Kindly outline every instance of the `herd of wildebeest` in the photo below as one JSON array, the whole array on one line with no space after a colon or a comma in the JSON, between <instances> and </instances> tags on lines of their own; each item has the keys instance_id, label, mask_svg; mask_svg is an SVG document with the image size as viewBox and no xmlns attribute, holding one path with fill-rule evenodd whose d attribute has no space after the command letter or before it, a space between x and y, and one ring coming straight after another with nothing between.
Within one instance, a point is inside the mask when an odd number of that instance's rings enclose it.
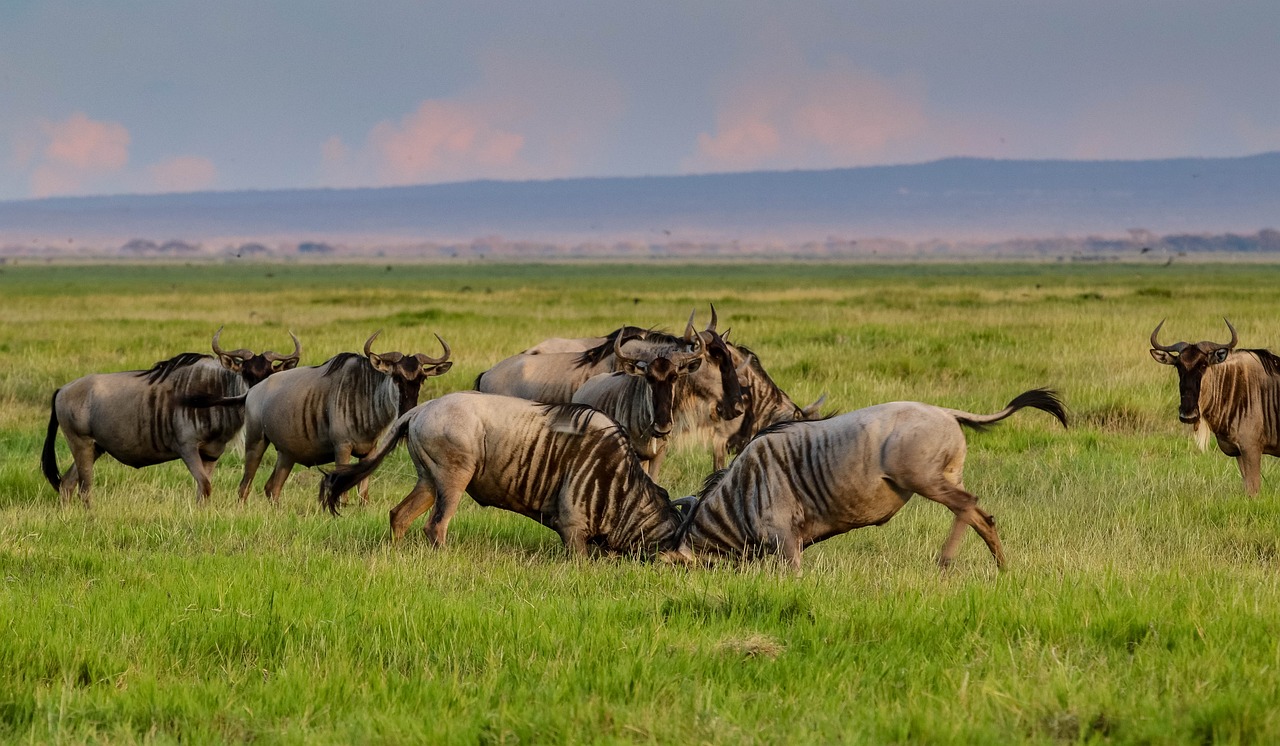
<instances>
[{"instance_id":1,"label":"herd of wildebeest","mask_svg":"<svg viewBox=\"0 0 1280 746\"><path fill-rule=\"evenodd\" d=\"M245 501L268 444L276 447L276 464L264 487L267 498L276 501L294 465L337 464L320 482L319 501L336 515L343 495L358 484L361 500L368 501L368 477L403 440L419 477L409 494L389 512L392 538L401 539L413 521L434 507L425 532L439 546L465 491L478 503L520 513L556 531L572 553L598 550L684 562L711 555L744 557L774 553L799 569L803 547L856 528L884 524L916 493L950 508L955 519L937 560L948 567L968 526L976 531L1001 567L1005 561L994 519L962 485L966 444L960 426L982 429L1025 407L1040 409L1068 424L1063 403L1051 389L1026 390L997 413L982 415L914 402L885 403L834 416L818 414L823 399L801 408L773 382L755 353L719 332L713 306L708 326L698 331L692 314L681 336L628 325L596 338L552 338L499 362L476 378L474 391L451 393L418 405L422 383L451 369L451 349L437 334L442 356L373 351L376 331L359 353L345 351L314 367L299 367L302 345L292 333L292 354L222 348L219 329L212 337L213 355L183 352L146 370L87 375L55 390L42 459L43 473L65 503L75 491L88 506L95 459L105 453L134 468L181 459L195 480L198 502L211 496L210 474L229 442L244 428L246 462L238 496ZM1236 349L1238 335L1228 320L1230 343L1158 343L1159 324L1151 334L1151 355L1178 370L1181 421L1194 425L1202 449L1212 431L1223 453L1237 458L1247 494L1258 494L1261 454L1280 455L1280 359L1265 350ZM675 500L656 482L669 441L685 437L710 445L714 469L699 494ZM60 474L54 445L61 428L74 463Z\"/></svg>"}]
</instances>

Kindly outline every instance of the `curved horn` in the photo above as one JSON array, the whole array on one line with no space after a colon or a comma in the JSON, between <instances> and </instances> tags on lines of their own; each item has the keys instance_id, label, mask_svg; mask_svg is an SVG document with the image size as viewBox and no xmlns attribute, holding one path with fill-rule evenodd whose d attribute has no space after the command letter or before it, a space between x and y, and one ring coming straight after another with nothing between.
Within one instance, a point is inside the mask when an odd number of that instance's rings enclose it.
<instances>
[{"instance_id":1,"label":"curved horn","mask_svg":"<svg viewBox=\"0 0 1280 746\"><path fill-rule=\"evenodd\" d=\"M212 348L215 354L222 357L225 353L219 345L219 341L220 335L224 327L220 326L213 336L212 341Z\"/></svg>"},{"instance_id":2,"label":"curved horn","mask_svg":"<svg viewBox=\"0 0 1280 746\"><path fill-rule=\"evenodd\" d=\"M424 365L438 365L448 361L451 354L451 350L447 342L437 334L434 334L443 348L444 352L443 356L439 358L433 358L422 353L418 353L415 357Z\"/></svg>"},{"instance_id":3,"label":"curved horn","mask_svg":"<svg viewBox=\"0 0 1280 746\"><path fill-rule=\"evenodd\" d=\"M381 329L373 333L365 342L363 350L366 357L372 357L374 354L371 349L372 342L381 334Z\"/></svg>"},{"instance_id":4,"label":"curved horn","mask_svg":"<svg viewBox=\"0 0 1280 746\"><path fill-rule=\"evenodd\" d=\"M684 336L684 340L690 347L689 352L694 354L701 355L703 351L704 345L700 333L696 331L693 322L696 311L691 313L689 320L688 320Z\"/></svg>"},{"instance_id":5,"label":"curved horn","mask_svg":"<svg viewBox=\"0 0 1280 746\"><path fill-rule=\"evenodd\" d=\"M222 349L219 343L220 334L224 327L219 327L213 337L212 344L212 348L216 355L234 357L244 359L252 358L254 354L251 350L245 349L238 349L230 351L226 351Z\"/></svg>"},{"instance_id":6,"label":"curved horn","mask_svg":"<svg viewBox=\"0 0 1280 746\"><path fill-rule=\"evenodd\" d=\"M709 324L705 331L715 333L717 324L717 314L713 303L710 304L711 316Z\"/></svg>"},{"instance_id":7,"label":"curved horn","mask_svg":"<svg viewBox=\"0 0 1280 746\"><path fill-rule=\"evenodd\" d=\"M1153 349L1169 352L1179 353L1187 347L1189 343L1179 342L1169 346L1160 345L1157 340L1158 334L1165 320L1162 320L1153 331L1150 338L1150 342Z\"/></svg>"},{"instance_id":8,"label":"curved horn","mask_svg":"<svg viewBox=\"0 0 1280 746\"><path fill-rule=\"evenodd\" d=\"M289 355L285 355L271 351L264 352L263 354L266 359L273 362L288 360L300 360L302 349L300 342L294 333L290 331L289 334L294 344L294 352Z\"/></svg>"},{"instance_id":9,"label":"curved horn","mask_svg":"<svg viewBox=\"0 0 1280 746\"><path fill-rule=\"evenodd\" d=\"M632 358L625 355L622 351L623 334L618 334L614 339L614 354L618 361L635 365L644 363L637 358Z\"/></svg>"},{"instance_id":10,"label":"curved horn","mask_svg":"<svg viewBox=\"0 0 1280 746\"><path fill-rule=\"evenodd\" d=\"M735 373L741 377L744 374L748 372L753 358L753 354L747 354L740 365L735 368Z\"/></svg>"},{"instance_id":11,"label":"curved horn","mask_svg":"<svg viewBox=\"0 0 1280 746\"><path fill-rule=\"evenodd\" d=\"M1230 342L1225 345L1225 349L1230 350L1234 349L1238 342L1238 336L1236 331L1228 319L1224 317L1224 321L1231 332L1232 337Z\"/></svg>"}]
</instances>

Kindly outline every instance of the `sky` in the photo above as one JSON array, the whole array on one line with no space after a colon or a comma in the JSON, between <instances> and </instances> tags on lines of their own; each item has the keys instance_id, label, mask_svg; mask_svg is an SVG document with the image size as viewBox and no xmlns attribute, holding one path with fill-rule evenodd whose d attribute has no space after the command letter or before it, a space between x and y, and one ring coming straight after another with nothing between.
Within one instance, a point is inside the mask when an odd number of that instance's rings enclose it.
<instances>
[{"instance_id":1,"label":"sky","mask_svg":"<svg viewBox=\"0 0 1280 746\"><path fill-rule=\"evenodd\" d=\"M914 163L954 156L1041 159L1137 159L1189 156L1233 156L1280 150L1280 3L1275 0L882 0L677 0L473 0L336 2L313 0L0 0L0 201L75 195L384 186L469 180L658 175Z\"/></svg>"}]
</instances>

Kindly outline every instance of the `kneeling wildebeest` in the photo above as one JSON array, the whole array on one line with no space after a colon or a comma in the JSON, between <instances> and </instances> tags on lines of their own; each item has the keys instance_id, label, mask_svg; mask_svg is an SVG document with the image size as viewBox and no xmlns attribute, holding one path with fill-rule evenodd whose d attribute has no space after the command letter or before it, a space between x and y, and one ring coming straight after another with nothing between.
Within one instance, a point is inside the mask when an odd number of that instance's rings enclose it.
<instances>
[{"instance_id":1,"label":"kneeling wildebeest","mask_svg":"<svg viewBox=\"0 0 1280 746\"><path fill-rule=\"evenodd\" d=\"M590 544L608 551L646 554L671 549L682 517L666 491L647 477L621 428L604 414L584 405L539 403L511 397L475 392L456 392L422 404L400 418L375 452L358 464L340 467L323 479L319 494L320 502L336 515L341 494L368 477L403 438L418 474L417 484L390 513L391 537L398 542L414 520L435 506L425 531L435 546L445 545L448 525L465 491L480 505L502 508L530 518L557 532L570 552L584 554Z\"/></svg>"},{"instance_id":2,"label":"kneeling wildebeest","mask_svg":"<svg viewBox=\"0 0 1280 746\"><path fill-rule=\"evenodd\" d=\"M240 407L213 409L184 406L183 399L190 396L213 398L237 396L276 373L297 366L302 346L291 333L296 350L290 356L267 351L259 355L247 349L224 351L219 344L221 328L213 335L212 348L217 357L196 353L184 353L156 363L150 370L88 375L71 382L54 392L47 436L42 456L42 471L65 503L76 484L83 504L89 505L94 462L104 453L135 469L181 458L195 480L198 502L211 494L210 475L228 443L243 425L244 413ZM74 464L60 478L55 448L56 432L60 426L69 444Z\"/></svg>"},{"instance_id":3,"label":"kneeling wildebeest","mask_svg":"<svg viewBox=\"0 0 1280 746\"><path fill-rule=\"evenodd\" d=\"M374 448L379 437L396 418L416 405L424 379L446 373L451 367L449 345L437 335L445 353L440 358L396 352L374 353L370 347L380 332L376 332L364 343L364 354L342 353L319 366L299 368L271 379L266 386L253 389L244 397L246 450L244 474L238 490L241 501L246 500L256 472L268 444L276 446L277 462L264 487L266 497L275 502L294 465L312 466L334 462L341 466L353 457L362 458ZM361 499L367 502L367 485L361 485Z\"/></svg>"},{"instance_id":4,"label":"kneeling wildebeest","mask_svg":"<svg viewBox=\"0 0 1280 746\"><path fill-rule=\"evenodd\" d=\"M967 447L960 425L979 428L998 422L1026 406L1049 412L1066 425L1066 412L1055 393L1041 388L1021 393L999 414L981 415L914 402L895 402L869 407L825 420L785 422L760 432L743 450L730 467L709 477L683 529L678 552L687 559L702 551L742 556L774 551L800 569L802 548L852 529L887 523L914 493L945 505L955 514L953 525L938 560L944 568L950 565L967 524L984 539L999 568L1005 563L993 516L977 506L977 498L962 487L962 470Z\"/></svg>"},{"instance_id":5,"label":"kneeling wildebeest","mask_svg":"<svg viewBox=\"0 0 1280 746\"><path fill-rule=\"evenodd\" d=\"M1201 450L1207 449L1210 431L1216 437L1219 448L1224 454L1236 458L1246 494L1256 496L1261 488L1261 458L1263 454L1280 456L1280 358L1266 349L1236 349L1238 336L1233 326L1224 319L1231 333L1231 340L1225 344L1203 341L1198 343L1178 342L1168 346L1159 344L1157 340L1163 321L1152 331L1150 353L1157 362L1174 366L1178 373L1180 396L1178 416L1182 422L1194 426L1197 443Z\"/></svg>"}]
</instances>

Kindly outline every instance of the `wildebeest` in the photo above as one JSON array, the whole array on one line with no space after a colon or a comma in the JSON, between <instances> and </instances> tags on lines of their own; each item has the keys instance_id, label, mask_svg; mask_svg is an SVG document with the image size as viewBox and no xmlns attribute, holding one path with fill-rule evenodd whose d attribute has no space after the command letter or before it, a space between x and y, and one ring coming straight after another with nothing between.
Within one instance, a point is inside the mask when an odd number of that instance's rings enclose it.
<instances>
[{"instance_id":1,"label":"wildebeest","mask_svg":"<svg viewBox=\"0 0 1280 746\"><path fill-rule=\"evenodd\" d=\"M796 420L813 420L819 416L819 411L826 398L824 394L808 406L800 407L773 381L754 352L745 346L726 343L741 380L741 414L733 418L719 418L714 423L711 439L714 470L724 469L728 454L737 452L759 432L775 424Z\"/></svg>"},{"instance_id":2,"label":"wildebeest","mask_svg":"<svg viewBox=\"0 0 1280 746\"><path fill-rule=\"evenodd\" d=\"M607 414L619 424L628 435L631 444L651 478L656 479L669 442L678 403L677 398L686 394L690 387L682 384L685 377L697 371L703 362L705 348L700 335L694 334L692 349L685 351L662 352L648 360L629 356L622 350L620 338L615 338L615 357L622 370L593 376L575 392L572 402L591 406Z\"/></svg>"},{"instance_id":3,"label":"wildebeest","mask_svg":"<svg viewBox=\"0 0 1280 746\"><path fill-rule=\"evenodd\" d=\"M244 398L246 446L244 475L239 486L240 500L246 500L255 475L268 444L276 446L277 463L264 488L267 498L276 501L295 463L310 466L335 462L341 466L353 457L362 458L374 448L380 435L399 416L416 405L423 379L447 372L451 367L449 345L437 335L445 353L440 358L396 352L374 353L370 347L380 332L376 332L364 343L364 354L344 352L318 366L295 369L268 380L265 386L253 388ZM361 488L361 498L367 501L367 484Z\"/></svg>"},{"instance_id":4,"label":"wildebeest","mask_svg":"<svg viewBox=\"0 0 1280 746\"><path fill-rule=\"evenodd\" d=\"M54 391L47 435L42 456L42 472L66 503L75 484L85 505L89 505L94 461L104 453L135 469L181 458L195 480L198 501L203 501L211 492L210 476L226 445L242 426L244 412L235 406L216 409L186 407L180 402L184 396L235 397L276 373L294 368L300 360L301 344L291 333L295 348L291 356L268 351L258 355L247 349L223 350L219 343L221 328L213 336L212 347L217 356L186 352L155 364L150 370L86 375ZM60 427L70 448L74 464L60 478L54 440Z\"/></svg>"},{"instance_id":5,"label":"wildebeest","mask_svg":"<svg viewBox=\"0 0 1280 746\"><path fill-rule=\"evenodd\" d=\"M999 414L981 415L914 402L896 402L874 406L819 421L781 423L759 433L728 468L709 477L683 529L678 552L687 558L701 551L742 556L775 551L799 570L802 548L852 529L887 523L914 493L943 504L955 514L953 526L938 559L943 568L951 563L967 524L985 540L999 568L1005 563L993 516L977 506L977 498L964 488L961 477L967 445L960 426L983 427L1002 420L1025 406L1047 411L1066 425L1066 411L1054 392L1039 388L1016 396Z\"/></svg>"},{"instance_id":6,"label":"wildebeest","mask_svg":"<svg viewBox=\"0 0 1280 746\"><path fill-rule=\"evenodd\" d=\"M477 377L475 387L478 391L512 396L548 403L570 403L577 389L594 376L618 371L620 365L613 352L618 345L634 358L650 360L657 355L675 351L686 351L693 346L695 336L701 337L708 358L714 365L686 379L691 391L682 399L688 408L677 413L677 421L682 428L714 407L719 417L732 418L741 412L741 390L731 356L720 336L715 332L716 316L713 306L711 322L705 331L696 332L691 315L683 337L632 327L623 327L605 336L600 344L582 352L526 352L504 359Z\"/></svg>"},{"instance_id":7,"label":"wildebeest","mask_svg":"<svg viewBox=\"0 0 1280 746\"><path fill-rule=\"evenodd\" d=\"M1239 335L1225 318L1232 339L1224 344L1207 341L1197 343L1179 342L1168 346L1159 344L1158 337L1163 321L1152 331L1150 355L1158 362L1176 367L1179 381L1180 403L1178 413L1180 421L1195 426L1196 440L1202 451L1207 448L1210 431L1215 436L1220 450L1225 454L1236 458L1246 494L1256 496L1261 488L1261 458L1263 454L1280 456L1280 358L1265 349L1236 349Z\"/></svg>"},{"instance_id":8,"label":"wildebeest","mask_svg":"<svg viewBox=\"0 0 1280 746\"><path fill-rule=\"evenodd\" d=\"M570 552L582 554L590 545L614 552L655 553L672 548L681 517L666 491L646 476L620 427L601 412L579 404L555 405L477 392L457 392L429 401L402 415L374 453L358 464L341 467L325 477L320 488L320 502L336 515L341 494L370 475L403 438L418 474L417 484L389 514L393 541L402 538L413 521L435 505L425 531L435 546L445 545L448 525L465 491L481 506L497 507L524 515L557 532Z\"/></svg>"}]
</instances>

